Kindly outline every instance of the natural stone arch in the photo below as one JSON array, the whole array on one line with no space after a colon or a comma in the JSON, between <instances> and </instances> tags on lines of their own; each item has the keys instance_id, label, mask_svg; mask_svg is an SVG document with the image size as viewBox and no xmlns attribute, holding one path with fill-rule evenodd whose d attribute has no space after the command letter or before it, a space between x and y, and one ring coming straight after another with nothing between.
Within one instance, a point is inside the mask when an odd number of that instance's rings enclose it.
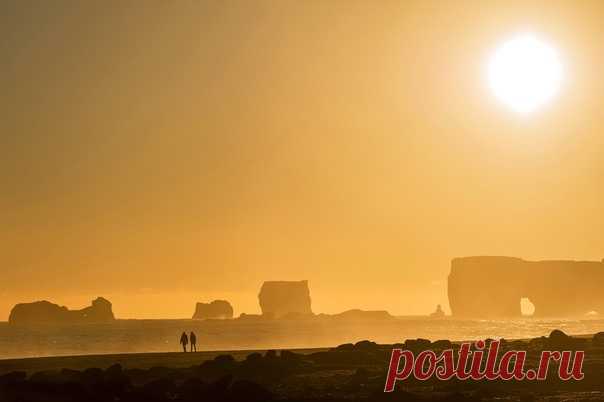
<instances>
[{"instance_id":1,"label":"natural stone arch","mask_svg":"<svg viewBox=\"0 0 604 402\"><path fill-rule=\"evenodd\" d=\"M535 317L581 317L590 311L604 311L604 294L601 290L604 286L604 262L546 261L532 262L510 257L467 257L453 260L448 281L448 290L449 304L453 316L481 318L509 318L521 316L520 300L524 297L528 297L535 307Z\"/></svg>"}]
</instances>

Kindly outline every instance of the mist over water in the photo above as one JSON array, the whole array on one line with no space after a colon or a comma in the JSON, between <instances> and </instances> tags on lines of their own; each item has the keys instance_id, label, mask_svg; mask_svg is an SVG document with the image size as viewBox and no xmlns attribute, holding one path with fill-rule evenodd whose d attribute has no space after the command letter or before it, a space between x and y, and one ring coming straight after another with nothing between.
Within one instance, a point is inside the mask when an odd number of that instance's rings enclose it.
<instances>
[{"instance_id":1,"label":"mist over water","mask_svg":"<svg viewBox=\"0 0 604 402\"><path fill-rule=\"evenodd\" d=\"M107 324L19 327L10 326L6 323L0 323L0 359L45 356L123 353L174 352L180 351L179 336L184 331L195 331L198 336L198 350L282 349L325 347L367 339L382 343L398 343L410 338L465 340L492 338L526 338L547 335L554 329L562 329L565 333L574 335L595 333L604 330L604 320L598 319L574 320L543 320L526 318L515 320L474 320L432 319L420 317L400 317L390 320L333 322L314 319L302 320L210 320L206 321L186 320L120 320Z\"/></svg>"}]
</instances>

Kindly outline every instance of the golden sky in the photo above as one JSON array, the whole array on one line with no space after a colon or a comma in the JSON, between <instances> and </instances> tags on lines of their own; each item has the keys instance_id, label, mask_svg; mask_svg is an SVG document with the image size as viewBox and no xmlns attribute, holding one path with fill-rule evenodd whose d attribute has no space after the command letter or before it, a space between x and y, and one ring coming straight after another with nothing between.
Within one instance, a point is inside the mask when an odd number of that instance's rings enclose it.
<instances>
[{"instance_id":1,"label":"golden sky","mask_svg":"<svg viewBox=\"0 0 604 402\"><path fill-rule=\"evenodd\" d=\"M110 298L119 317L189 317L196 301L228 298L237 312L258 313L257 293L263 280L310 280L314 312L337 312L351 308L386 309L395 314L429 313L438 302L446 305L446 277L452 257L471 255L510 255L533 259L560 258L601 260L604 256L604 1L291 1L60 1L8 0L0 4L0 320L5 320L14 302L47 299L80 308L98 295ZM518 116L496 101L485 83L485 65L491 51L513 34L528 30L545 39L560 52L566 71L565 83L555 101L529 116Z\"/></svg>"}]
</instances>

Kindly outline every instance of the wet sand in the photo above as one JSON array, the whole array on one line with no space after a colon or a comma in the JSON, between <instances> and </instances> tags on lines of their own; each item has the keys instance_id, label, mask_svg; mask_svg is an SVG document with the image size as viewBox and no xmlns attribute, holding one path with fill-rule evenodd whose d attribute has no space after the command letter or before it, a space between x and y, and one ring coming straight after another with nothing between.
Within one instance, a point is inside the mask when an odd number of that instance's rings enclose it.
<instances>
[{"instance_id":1,"label":"wet sand","mask_svg":"<svg viewBox=\"0 0 604 402\"><path fill-rule=\"evenodd\" d=\"M217 356L227 354L231 355L237 360L242 360L254 352L259 352L264 354L266 350L232 350L230 351L207 351L192 353L175 352L169 353L145 353L66 356L32 358L14 359L0 359L0 375L15 371L23 371L30 374L35 372L66 369L81 370L92 367L105 369L115 364L119 364L125 369L148 369L154 367L185 368L197 365L204 361L213 359ZM309 349L289 349L300 354L308 354L328 350L325 348L313 348Z\"/></svg>"}]
</instances>

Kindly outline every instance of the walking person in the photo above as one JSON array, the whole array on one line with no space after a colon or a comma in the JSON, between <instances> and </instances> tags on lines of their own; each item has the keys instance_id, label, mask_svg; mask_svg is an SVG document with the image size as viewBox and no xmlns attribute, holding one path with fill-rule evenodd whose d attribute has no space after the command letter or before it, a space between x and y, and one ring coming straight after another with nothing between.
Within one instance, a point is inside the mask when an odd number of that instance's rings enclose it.
<instances>
[{"instance_id":1,"label":"walking person","mask_svg":"<svg viewBox=\"0 0 604 402\"><path fill-rule=\"evenodd\" d=\"M186 332L183 332L180 338L180 344L181 344L183 348L183 352L187 352L187 347L189 340L187 335Z\"/></svg>"},{"instance_id":2,"label":"walking person","mask_svg":"<svg viewBox=\"0 0 604 402\"><path fill-rule=\"evenodd\" d=\"M190 341L190 351L193 352L193 351L197 352L196 345L197 337L196 339L196 335L192 330L189 337Z\"/></svg>"}]
</instances>

